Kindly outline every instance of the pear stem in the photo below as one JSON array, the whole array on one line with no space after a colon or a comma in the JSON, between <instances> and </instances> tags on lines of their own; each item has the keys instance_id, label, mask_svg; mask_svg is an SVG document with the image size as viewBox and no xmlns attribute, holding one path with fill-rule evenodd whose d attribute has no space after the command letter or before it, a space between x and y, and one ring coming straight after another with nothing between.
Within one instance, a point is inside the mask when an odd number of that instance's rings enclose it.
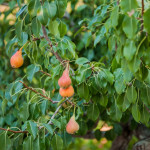
<instances>
[{"instance_id":1,"label":"pear stem","mask_svg":"<svg viewBox=\"0 0 150 150\"><path fill-rule=\"evenodd\" d=\"M30 42L28 40L19 50L21 53L22 51L22 50L26 45L27 44Z\"/></svg>"}]
</instances>

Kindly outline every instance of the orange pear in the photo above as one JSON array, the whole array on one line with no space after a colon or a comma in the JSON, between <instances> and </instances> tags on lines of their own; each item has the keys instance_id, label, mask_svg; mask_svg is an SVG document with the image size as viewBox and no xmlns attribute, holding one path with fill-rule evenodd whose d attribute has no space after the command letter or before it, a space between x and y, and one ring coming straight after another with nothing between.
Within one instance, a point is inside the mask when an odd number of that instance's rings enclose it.
<instances>
[{"instance_id":1,"label":"orange pear","mask_svg":"<svg viewBox=\"0 0 150 150\"><path fill-rule=\"evenodd\" d=\"M62 88L66 88L70 86L71 84L71 80L69 76L69 72L68 68L66 68L63 73L59 80L58 81L59 86Z\"/></svg>"},{"instance_id":2,"label":"orange pear","mask_svg":"<svg viewBox=\"0 0 150 150\"><path fill-rule=\"evenodd\" d=\"M79 130L79 125L75 120L75 116L73 115L70 119L66 127L66 129L67 133L72 134L73 134L77 131Z\"/></svg>"},{"instance_id":3,"label":"orange pear","mask_svg":"<svg viewBox=\"0 0 150 150\"><path fill-rule=\"evenodd\" d=\"M18 68L22 66L23 64L22 50L22 48L21 48L11 57L10 61L10 65L11 63L12 68Z\"/></svg>"},{"instance_id":4,"label":"orange pear","mask_svg":"<svg viewBox=\"0 0 150 150\"><path fill-rule=\"evenodd\" d=\"M68 88L64 89L65 88L60 88L59 90L59 94L63 97L70 97L74 95L74 89L71 84Z\"/></svg>"}]
</instances>

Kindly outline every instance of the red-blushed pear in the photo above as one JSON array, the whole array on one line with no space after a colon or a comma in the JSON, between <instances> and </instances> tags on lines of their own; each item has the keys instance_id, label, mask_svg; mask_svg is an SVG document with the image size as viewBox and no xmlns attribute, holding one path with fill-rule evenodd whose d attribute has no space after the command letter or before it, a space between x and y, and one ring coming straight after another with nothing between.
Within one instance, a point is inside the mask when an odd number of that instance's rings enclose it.
<instances>
[{"instance_id":1,"label":"red-blushed pear","mask_svg":"<svg viewBox=\"0 0 150 150\"><path fill-rule=\"evenodd\" d=\"M66 127L66 129L67 133L72 134L73 134L79 130L79 125L75 120L75 116L73 115L70 119Z\"/></svg>"},{"instance_id":2,"label":"red-blushed pear","mask_svg":"<svg viewBox=\"0 0 150 150\"><path fill-rule=\"evenodd\" d=\"M70 97L74 95L74 89L71 84L68 88L64 89L65 88L60 88L59 90L59 94L63 97Z\"/></svg>"},{"instance_id":3,"label":"red-blushed pear","mask_svg":"<svg viewBox=\"0 0 150 150\"><path fill-rule=\"evenodd\" d=\"M69 76L69 73L68 66L64 71L62 75L58 81L59 86L62 88L66 88L70 86L71 84L71 80Z\"/></svg>"},{"instance_id":4,"label":"red-blushed pear","mask_svg":"<svg viewBox=\"0 0 150 150\"><path fill-rule=\"evenodd\" d=\"M23 62L22 52L22 48L21 48L11 57L10 61L10 65L11 63L12 68L18 68L22 66L24 61Z\"/></svg>"}]
</instances>

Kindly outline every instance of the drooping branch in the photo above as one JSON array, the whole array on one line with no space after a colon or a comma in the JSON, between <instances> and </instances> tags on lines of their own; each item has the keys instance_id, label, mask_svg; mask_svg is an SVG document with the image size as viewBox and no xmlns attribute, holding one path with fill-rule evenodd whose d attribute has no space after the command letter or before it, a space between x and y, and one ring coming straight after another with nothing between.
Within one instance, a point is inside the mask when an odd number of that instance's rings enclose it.
<instances>
[{"instance_id":1,"label":"drooping branch","mask_svg":"<svg viewBox=\"0 0 150 150\"><path fill-rule=\"evenodd\" d=\"M28 131L16 131L8 129L2 128L0 126L0 130L9 131L15 133L28 133Z\"/></svg>"},{"instance_id":2,"label":"drooping branch","mask_svg":"<svg viewBox=\"0 0 150 150\"><path fill-rule=\"evenodd\" d=\"M24 82L20 81L19 82L23 84L25 88L26 87L29 91L30 90L39 95L43 97L48 100L54 104L60 102L58 101L54 101L50 98L40 93L31 87L28 87Z\"/></svg>"},{"instance_id":3,"label":"drooping branch","mask_svg":"<svg viewBox=\"0 0 150 150\"><path fill-rule=\"evenodd\" d=\"M42 25L42 29L44 37L48 43L51 48L51 51L59 61L65 68L65 64L63 63L63 59L60 57L58 53L53 50L53 46L52 43L48 37L45 26Z\"/></svg>"},{"instance_id":4,"label":"drooping branch","mask_svg":"<svg viewBox=\"0 0 150 150\"><path fill-rule=\"evenodd\" d=\"M66 100L59 105L54 113L51 118L49 122L48 123L50 126L52 123L52 119L54 119L56 115L62 106L64 102L65 103L68 99L68 97ZM18 133L28 133L28 131L16 131L8 129L2 128L0 126L0 130L11 131L9 132ZM39 126L38 130L39 128L39 130L43 128L45 126ZM21 83L23 83L22 81ZM26 86L26 88L27 88L27 87Z\"/></svg>"}]
</instances>

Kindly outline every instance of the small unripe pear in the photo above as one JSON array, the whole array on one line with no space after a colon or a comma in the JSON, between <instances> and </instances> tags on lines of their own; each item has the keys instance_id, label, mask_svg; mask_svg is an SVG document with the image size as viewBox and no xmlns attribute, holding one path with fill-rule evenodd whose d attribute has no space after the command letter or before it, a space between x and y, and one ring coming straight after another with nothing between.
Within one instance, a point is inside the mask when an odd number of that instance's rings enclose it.
<instances>
[{"instance_id":1,"label":"small unripe pear","mask_svg":"<svg viewBox=\"0 0 150 150\"><path fill-rule=\"evenodd\" d=\"M61 88L66 88L70 86L71 84L71 80L69 76L69 70L66 68L63 73L59 80L58 79L58 83Z\"/></svg>"},{"instance_id":2,"label":"small unripe pear","mask_svg":"<svg viewBox=\"0 0 150 150\"><path fill-rule=\"evenodd\" d=\"M79 130L79 125L75 120L75 116L73 115L70 119L66 127L66 129L67 133L72 134L73 134Z\"/></svg>"},{"instance_id":3,"label":"small unripe pear","mask_svg":"<svg viewBox=\"0 0 150 150\"><path fill-rule=\"evenodd\" d=\"M60 88L59 90L59 94L63 97L70 97L74 95L74 89L71 84L68 88L64 89L65 88Z\"/></svg>"},{"instance_id":4,"label":"small unripe pear","mask_svg":"<svg viewBox=\"0 0 150 150\"><path fill-rule=\"evenodd\" d=\"M22 50L22 48L16 52L11 58L10 61L10 65L11 63L12 68L18 68L22 66L23 64Z\"/></svg>"}]
</instances>

